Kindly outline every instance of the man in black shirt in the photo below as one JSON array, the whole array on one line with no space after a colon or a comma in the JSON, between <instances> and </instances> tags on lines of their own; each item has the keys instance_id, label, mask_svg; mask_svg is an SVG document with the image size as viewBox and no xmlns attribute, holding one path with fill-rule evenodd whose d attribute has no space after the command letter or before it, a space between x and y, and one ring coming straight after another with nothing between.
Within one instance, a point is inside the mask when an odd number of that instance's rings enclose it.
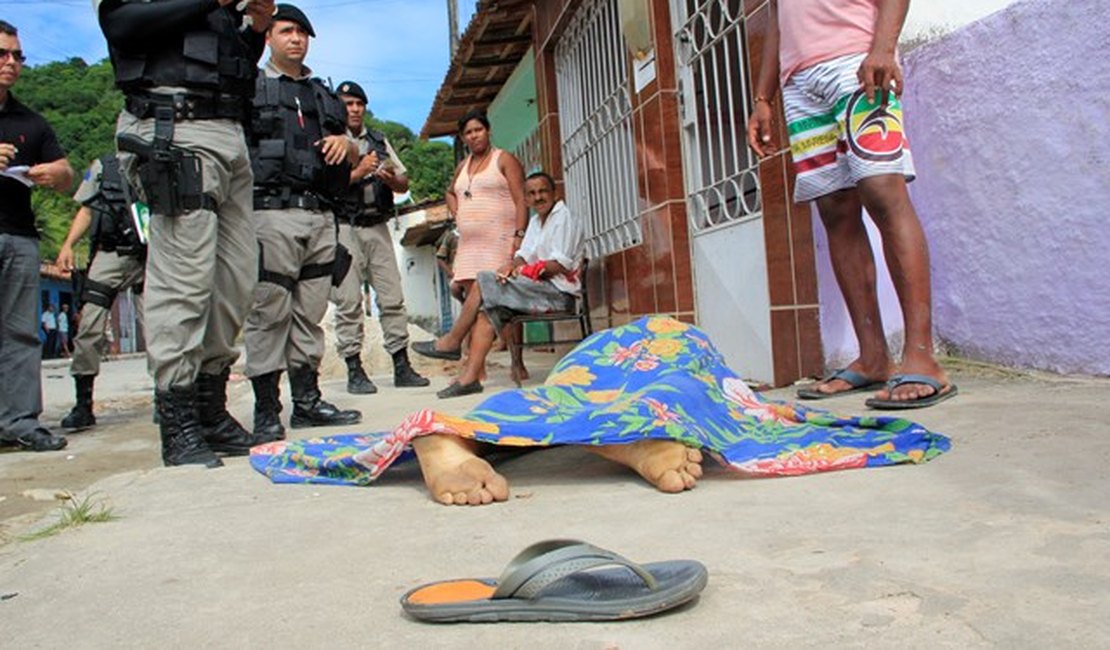
<instances>
[{"instance_id":1,"label":"man in black shirt","mask_svg":"<svg viewBox=\"0 0 1110 650\"><path fill-rule=\"evenodd\" d=\"M42 407L41 372L41 349L38 336L39 322L37 306L40 262L37 231L31 204L31 188L37 185L65 192L72 184L73 172L52 130L42 117L19 103L10 91L20 75L24 58L16 27L0 20L0 373L5 385L0 392L0 443L37 451L57 450L66 447L66 438L53 434L39 423Z\"/></svg>"}]
</instances>

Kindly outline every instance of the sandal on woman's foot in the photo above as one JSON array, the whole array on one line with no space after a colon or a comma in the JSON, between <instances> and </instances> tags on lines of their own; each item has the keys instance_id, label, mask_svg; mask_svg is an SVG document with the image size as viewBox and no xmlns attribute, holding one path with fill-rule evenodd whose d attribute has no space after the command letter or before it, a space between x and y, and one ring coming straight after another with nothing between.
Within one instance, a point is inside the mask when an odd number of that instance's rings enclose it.
<instances>
[{"instance_id":1,"label":"sandal on woman's foot","mask_svg":"<svg viewBox=\"0 0 1110 650\"><path fill-rule=\"evenodd\" d=\"M463 396L473 394L481 393L484 389L482 385L478 380L467 384L461 384L458 382L453 382L445 388L437 392L437 396L442 399Z\"/></svg>"}]
</instances>

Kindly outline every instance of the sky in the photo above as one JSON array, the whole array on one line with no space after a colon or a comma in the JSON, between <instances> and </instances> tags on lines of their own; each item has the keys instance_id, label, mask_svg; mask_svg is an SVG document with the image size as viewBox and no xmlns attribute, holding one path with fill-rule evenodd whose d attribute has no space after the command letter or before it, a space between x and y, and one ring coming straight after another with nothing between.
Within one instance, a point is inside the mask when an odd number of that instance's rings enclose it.
<instances>
[{"instance_id":1,"label":"sky","mask_svg":"<svg viewBox=\"0 0 1110 650\"><path fill-rule=\"evenodd\" d=\"M306 62L316 76L332 80L335 85L348 80L357 81L370 97L369 108L377 118L401 122L418 134L427 116L436 92L443 81L449 64L449 54L446 0L298 0L295 4L307 13L318 37L312 41ZM30 65L78 57L92 63L107 57L107 48L93 11L91 0L0 0L0 18L14 24L20 31L20 40ZM474 10L474 0L459 0L460 30L464 29Z\"/></svg>"},{"instance_id":2,"label":"sky","mask_svg":"<svg viewBox=\"0 0 1110 650\"><path fill-rule=\"evenodd\" d=\"M401 122L418 134L449 66L447 15L447 0L299 0L294 3L306 12L318 36L311 44L307 62L317 76L331 79L335 85L347 80L357 81L369 94L371 110L377 118ZM77 57L93 63L107 56L106 46L95 18L91 0L0 0L0 17L19 28L21 44L31 65ZM934 25L959 26L1005 7L1015 0L915 0L912 4L904 32L911 34ZM459 29L463 31L474 11L475 0L459 0Z\"/></svg>"}]
</instances>

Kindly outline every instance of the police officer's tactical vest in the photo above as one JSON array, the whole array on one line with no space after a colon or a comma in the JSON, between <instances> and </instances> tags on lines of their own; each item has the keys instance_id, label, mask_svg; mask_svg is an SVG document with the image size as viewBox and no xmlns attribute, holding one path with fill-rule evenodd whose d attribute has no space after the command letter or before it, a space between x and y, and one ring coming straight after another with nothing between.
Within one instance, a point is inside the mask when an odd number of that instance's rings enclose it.
<instances>
[{"instance_id":1,"label":"police officer's tactical vest","mask_svg":"<svg viewBox=\"0 0 1110 650\"><path fill-rule=\"evenodd\" d=\"M100 190L94 197L84 203L93 213L93 218L90 239L94 249L109 252L116 252L127 255L140 255L146 249L139 240L131 214L129 202L131 195L125 176L121 172L118 160L115 155L107 155L100 158L101 167Z\"/></svg>"},{"instance_id":2,"label":"police officer's tactical vest","mask_svg":"<svg viewBox=\"0 0 1110 650\"><path fill-rule=\"evenodd\" d=\"M346 194L341 218L357 225L374 225L386 221L394 215L394 202L393 191L378 177L372 175L352 185ZM376 151L379 161L388 160L389 156L384 134L367 128L365 132L369 143L369 151Z\"/></svg>"},{"instance_id":3,"label":"police officer's tactical vest","mask_svg":"<svg viewBox=\"0 0 1110 650\"><path fill-rule=\"evenodd\" d=\"M140 89L158 86L183 87L192 90L210 91L247 98L253 93L257 57L239 30L239 15L230 10L215 10L199 17L177 35L161 35L144 43L141 47L124 49L109 42L109 52L115 73L117 86L126 93ZM165 0L121 0L125 2L159 2Z\"/></svg>"},{"instance_id":4,"label":"police officer's tactical vest","mask_svg":"<svg viewBox=\"0 0 1110 650\"><path fill-rule=\"evenodd\" d=\"M288 189L293 192L311 192L329 201L342 196L349 184L351 167L348 162L327 166L317 144L324 136L344 133L346 109L337 97L318 79L294 80L284 76L272 78L260 73L256 82L250 140L250 151L255 188Z\"/></svg>"}]
</instances>

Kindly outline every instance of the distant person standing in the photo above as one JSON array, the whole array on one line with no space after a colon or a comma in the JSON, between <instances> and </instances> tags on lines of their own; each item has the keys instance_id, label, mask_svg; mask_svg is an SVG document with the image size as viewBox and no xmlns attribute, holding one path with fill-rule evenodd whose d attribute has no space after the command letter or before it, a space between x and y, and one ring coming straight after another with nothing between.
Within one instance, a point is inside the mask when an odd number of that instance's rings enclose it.
<instances>
[{"instance_id":1,"label":"distant person standing","mask_svg":"<svg viewBox=\"0 0 1110 650\"><path fill-rule=\"evenodd\" d=\"M73 182L73 171L53 131L42 117L19 102L10 91L20 77L25 59L16 27L0 19L0 172L6 172L0 179L0 376L4 384L0 392L0 443L36 451L58 450L66 447L67 439L52 433L38 421L42 406L41 364L42 350L38 334L40 321L35 309L38 303L40 262L38 235L31 203L31 187L38 186L65 192Z\"/></svg>"},{"instance_id":2,"label":"distant person standing","mask_svg":"<svg viewBox=\"0 0 1110 650\"><path fill-rule=\"evenodd\" d=\"M69 357L70 353L70 341L69 337L70 323L69 304L62 303L58 315L58 352L60 357Z\"/></svg>"},{"instance_id":3,"label":"distant person standing","mask_svg":"<svg viewBox=\"0 0 1110 650\"><path fill-rule=\"evenodd\" d=\"M860 355L851 364L830 374L815 387L798 390L800 399L819 399L885 385L866 405L879 409L906 409L930 406L955 395L957 391L933 356L929 254L925 236L906 187L916 174L904 130L900 97L903 90L902 71L896 59L897 44L910 0L771 0L760 73L748 130L748 143L760 157L775 151L772 103L780 85L796 178L794 201L814 201L828 235L831 261L859 343ZM886 341L877 297L875 264L861 209L865 208L882 235L884 252L905 321L905 338L901 366L895 374Z\"/></svg>"},{"instance_id":4,"label":"distant person standing","mask_svg":"<svg viewBox=\"0 0 1110 650\"><path fill-rule=\"evenodd\" d=\"M356 82L346 81L338 85L338 95L346 106L347 136L357 145L360 157L358 165L351 172L348 192L337 213L340 243L351 253L352 269L333 293L338 353L345 359L348 369L348 392L356 394L374 394L378 391L363 369L361 355L364 334L361 286L367 282L374 291L386 348L393 362L395 387L423 387L431 383L413 369L408 358L408 319L400 275L392 239L387 224L395 215L393 194L408 191L407 171L384 134L367 128L364 122L367 100L364 90Z\"/></svg>"},{"instance_id":5,"label":"distant person standing","mask_svg":"<svg viewBox=\"0 0 1110 650\"><path fill-rule=\"evenodd\" d=\"M454 264L457 251L459 238L454 219L450 219L447 223L447 227L437 240L435 244L435 254L437 265L449 282L451 295L460 302L464 301L463 289L462 285L453 281L454 275Z\"/></svg>"},{"instance_id":6,"label":"distant person standing","mask_svg":"<svg viewBox=\"0 0 1110 650\"><path fill-rule=\"evenodd\" d=\"M81 204L59 253L57 263L64 268L75 271L74 247L86 233L90 233L90 262L82 287L80 314L73 342L73 359L69 370L75 382L76 404L60 423L63 428L78 430L96 425L93 409L94 380L99 373L102 350L106 348L112 306L120 292L132 289L135 300L136 313L142 323L142 294L146 248L137 229L131 210L135 198L134 191L121 169L115 153L103 156L92 163L73 198Z\"/></svg>"},{"instance_id":7,"label":"distant person standing","mask_svg":"<svg viewBox=\"0 0 1110 650\"><path fill-rule=\"evenodd\" d=\"M51 359L57 357L57 349L58 333L57 328L58 322L57 315L54 310L54 305L51 303L46 306L40 318L40 326L44 334L43 351L42 356L47 359Z\"/></svg>"},{"instance_id":8,"label":"distant person standing","mask_svg":"<svg viewBox=\"0 0 1110 650\"><path fill-rule=\"evenodd\" d=\"M152 0L148 1L96 0L100 26L105 35L117 85L126 99L116 127L120 151L135 155L125 163L140 180L142 195L151 210L144 304L149 368L154 379L164 465L223 465L216 452L243 456L261 440L245 430L226 410L226 389L230 367L240 356L235 343L250 305L259 267L253 218L251 168L244 125L250 114L258 63L275 6L272 0Z\"/></svg>"}]
</instances>

